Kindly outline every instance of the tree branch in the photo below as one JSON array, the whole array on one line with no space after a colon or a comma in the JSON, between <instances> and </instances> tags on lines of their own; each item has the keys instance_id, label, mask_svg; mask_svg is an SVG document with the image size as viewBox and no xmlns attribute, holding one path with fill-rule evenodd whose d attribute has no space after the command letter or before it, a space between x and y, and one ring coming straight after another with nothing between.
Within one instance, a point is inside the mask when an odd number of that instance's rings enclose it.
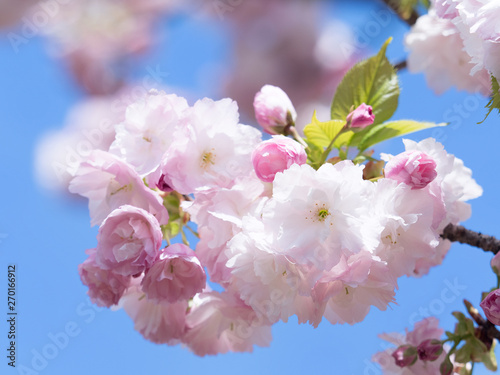
<instances>
[{"instance_id":1,"label":"tree branch","mask_svg":"<svg viewBox=\"0 0 500 375\"><path fill-rule=\"evenodd\" d=\"M482 234L478 232L472 231L467 229L462 226L450 224L446 226L441 235L442 239L447 239L453 242L458 242L479 248L480 248L487 252L491 252L497 254L500 250L500 240L499 240L492 236Z\"/></svg>"},{"instance_id":2,"label":"tree branch","mask_svg":"<svg viewBox=\"0 0 500 375\"><path fill-rule=\"evenodd\" d=\"M406 17L401 13L395 0L381 0L391 9L399 16L399 18L409 25L410 27L414 25L419 17L419 14L414 10L412 10L411 14L407 17Z\"/></svg>"},{"instance_id":3,"label":"tree branch","mask_svg":"<svg viewBox=\"0 0 500 375\"><path fill-rule=\"evenodd\" d=\"M404 60L398 63L393 65L395 70L398 71L399 71L403 70L407 68L407 62L408 61Z\"/></svg>"},{"instance_id":4,"label":"tree branch","mask_svg":"<svg viewBox=\"0 0 500 375\"><path fill-rule=\"evenodd\" d=\"M487 337L480 337L484 343L488 346L488 350L491 346L491 341L494 339L500 340L500 333L494 324L487 320L482 317L477 309L468 301L464 299L464 303L470 315L481 329L483 334L483 335Z\"/></svg>"}]
</instances>

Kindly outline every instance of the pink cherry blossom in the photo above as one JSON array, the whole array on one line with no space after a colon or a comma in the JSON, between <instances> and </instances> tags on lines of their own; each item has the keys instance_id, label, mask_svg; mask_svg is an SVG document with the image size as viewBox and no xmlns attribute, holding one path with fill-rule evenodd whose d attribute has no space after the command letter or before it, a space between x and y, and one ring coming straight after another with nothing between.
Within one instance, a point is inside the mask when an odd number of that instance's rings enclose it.
<instances>
[{"instance_id":1,"label":"pink cherry blossom","mask_svg":"<svg viewBox=\"0 0 500 375\"><path fill-rule=\"evenodd\" d=\"M194 202L183 202L183 209L191 215L191 220L198 225L198 231L200 235L200 240L196 247L196 253L203 266L207 268L211 280L225 285L228 281L230 272L226 265L228 259L226 254L228 241L242 230L243 224L243 217L254 214L260 215L263 204L267 199L267 192L263 182L256 177L254 173L237 179L231 188L213 188L196 193Z\"/></svg>"},{"instance_id":2,"label":"pink cherry blossom","mask_svg":"<svg viewBox=\"0 0 500 375\"><path fill-rule=\"evenodd\" d=\"M463 161L453 155L446 152L443 145L432 138L428 138L418 142L405 139L403 142L407 151L419 151L424 153L430 157L436 164L437 177L430 184L432 189L440 189L445 206L446 217L442 221L438 229L442 230L449 222L456 224L469 218L471 213L470 205L466 202L482 195L482 189L472 177L472 172L469 168L465 167Z\"/></svg>"},{"instance_id":3,"label":"pink cherry blossom","mask_svg":"<svg viewBox=\"0 0 500 375\"><path fill-rule=\"evenodd\" d=\"M266 133L273 134L283 134L284 128L288 125L294 124L297 114L293 105L286 93L281 88L270 85L266 85L255 95L254 104L255 116L259 124Z\"/></svg>"},{"instance_id":4,"label":"pink cherry blossom","mask_svg":"<svg viewBox=\"0 0 500 375\"><path fill-rule=\"evenodd\" d=\"M312 291L313 299L320 304L320 311L332 324L341 323L353 324L363 320L368 313L372 305L383 311L390 303L394 302L395 288L397 287L396 278L389 272L386 263L381 261L365 250L348 258L343 256L338 264L329 271L324 273L316 283Z\"/></svg>"},{"instance_id":5,"label":"pink cherry blossom","mask_svg":"<svg viewBox=\"0 0 500 375\"><path fill-rule=\"evenodd\" d=\"M197 102L186 113L186 127L183 132L177 133L176 138L157 173L159 177L164 174L164 183L183 194L190 194L196 191L214 187L225 187L229 188L233 185L236 178L248 175L252 169L251 154L261 139L261 133L252 127L238 123L239 117L237 104L229 99L214 101L206 98Z\"/></svg>"},{"instance_id":6,"label":"pink cherry blossom","mask_svg":"<svg viewBox=\"0 0 500 375\"><path fill-rule=\"evenodd\" d=\"M495 289L486 296L480 304L481 308L482 308L488 320L492 323L496 325L500 325L500 289Z\"/></svg>"},{"instance_id":7,"label":"pink cherry blossom","mask_svg":"<svg viewBox=\"0 0 500 375\"><path fill-rule=\"evenodd\" d=\"M171 143L175 141L174 132L183 125L183 113L188 107L186 100L173 94L169 95L152 89L145 97L141 98L127 107L124 121L116 126L116 138L110 148L110 152L114 153L133 166L140 175L145 175L158 168Z\"/></svg>"},{"instance_id":8,"label":"pink cherry blossom","mask_svg":"<svg viewBox=\"0 0 500 375\"><path fill-rule=\"evenodd\" d=\"M260 320L254 311L235 296L228 292L204 292L195 296L191 309L186 319L188 330L183 339L184 343L198 356L212 355L229 352L253 352L253 345L268 346L271 340L271 327Z\"/></svg>"},{"instance_id":9,"label":"pink cherry blossom","mask_svg":"<svg viewBox=\"0 0 500 375\"><path fill-rule=\"evenodd\" d=\"M363 103L352 111L349 114L346 119L347 123L347 126L354 128L360 128L362 129L368 126L373 124L375 119L375 115L373 114L372 107Z\"/></svg>"},{"instance_id":10,"label":"pink cherry blossom","mask_svg":"<svg viewBox=\"0 0 500 375\"><path fill-rule=\"evenodd\" d=\"M437 177L436 166L436 162L425 153L416 151L411 152L404 152L390 159L385 168L385 177L389 178L408 185L413 189L422 189Z\"/></svg>"},{"instance_id":11,"label":"pink cherry blossom","mask_svg":"<svg viewBox=\"0 0 500 375\"><path fill-rule=\"evenodd\" d=\"M488 71L484 68L471 72L474 66L469 55L464 50L464 42L459 31L452 21L448 19L439 18L431 7L429 13L420 17L405 38L405 45L409 51L408 60L408 70L413 73L424 72L427 84L439 95L453 86L460 90L464 90L472 93L479 92L487 96L490 92L490 79Z\"/></svg>"},{"instance_id":12,"label":"pink cherry blossom","mask_svg":"<svg viewBox=\"0 0 500 375\"><path fill-rule=\"evenodd\" d=\"M79 194L89 199L89 208L91 219L91 225L100 225L105 218L115 209L123 205L131 205L145 210L153 214L160 224L166 224L168 220L168 212L163 205L162 200L158 194L147 187L134 169L128 164L109 153L99 150L95 150L90 155L79 167L74 178L71 180L69 188L70 192Z\"/></svg>"},{"instance_id":13,"label":"pink cherry blossom","mask_svg":"<svg viewBox=\"0 0 500 375\"><path fill-rule=\"evenodd\" d=\"M375 183L374 200L372 207L372 215L377 218L383 229L380 234L380 243L374 253L386 262L391 273L397 278L403 275L414 276L422 276L430 267L441 263L440 234L440 225L446 216L445 205L441 195L441 191L437 185L429 186L422 189L413 189L408 185L399 183L391 179L385 178L379 180ZM426 262L424 267L422 260Z\"/></svg>"},{"instance_id":14,"label":"pink cherry blossom","mask_svg":"<svg viewBox=\"0 0 500 375\"><path fill-rule=\"evenodd\" d=\"M116 273L126 276L139 274L152 266L159 253L162 241L162 234L160 226L155 217L148 212L142 209L128 205L124 205L112 212L106 219L99 228L96 261L100 267L111 270Z\"/></svg>"},{"instance_id":15,"label":"pink cherry blossom","mask_svg":"<svg viewBox=\"0 0 500 375\"><path fill-rule=\"evenodd\" d=\"M273 183L273 196L264 207L262 217L266 230L274 231L279 252L293 258L300 264L311 264L321 270L328 270L337 264L343 254L349 255L363 250L372 251L379 245L381 228L376 218L370 215L370 209L374 185L362 178L362 166L357 166L348 160L335 165L327 164L320 167L317 171L307 164L301 165L294 164L282 173L277 174Z\"/></svg>"},{"instance_id":16,"label":"pink cherry blossom","mask_svg":"<svg viewBox=\"0 0 500 375\"><path fill-rule=\"evenodd\" d=\"M124 293L130 284L131 277L118 274L110 270L104 270L96 264L95 257L96 249L91 249L86 252L89 256L83 263L78 266L78 269L82 283L88 287L88 294L92 302L99 306L109 307L117 304Z\"/></svg>"},{"instance_id":17,"label":"pink cherry blossom","mask_svg":"<svg viewBox=\"0 0 500 375\"><path fill-rule=\"evenodd\" d=\"M485 69L496 77L500 77L500 70L499 66L500 58L500 46L498 42L500 39L500 31L497 24L498 17L500 17L500 4L498 1L480 0L464 0L459 2L455 1L455 8L458 14L452 21L461 32L461 36L464 41L465 51L471 56L471 60L475 65L471 72L472 74L480 70Z\"/></svg>"},{"instance_id":18,"label":"pink cherry blossom","mask_svg":"<svg viewBox=\"0 0 500 375\"><path fill-rule=\"evenodd\" d=\"M243 218L243 231L235 235L228 244L226 254L229 258L226 265L231 271L230 281L227 288L235 293L260 316L271 325L281 320L287 322L289 317L293 315L297 316L299 323L309 322L317 327L318 322L315 303L311 297L311 289L319 272L310 267L296 263L291 259L277 252L277 246L272 232L266 229L263 222L257 217L249 215Z\"/></svg>"},{"instance_id":19,"label":"pink cherry blossom","mask_svg":"<svg viewBox=\"0 0 500 375\"><path fill-rule=\"evenodd\" d=\"M206 282L206 275L194 251L184 244L177 243L167 247L160 253L159 257L147 271L142 281L142 289L150 300L154 302L159 302L164 301L172 303L182 300L188 300L196 294L204 289Z\"/></svg>"},{"instance_id":20,"label":"pink cherry blossom","mask_svg":"<svg viewBox=\"0 0 500 375\"><path fill-rule=\"evenodd\" d=\"M293 164L301 165L306 163L307 157L303 146L291 139L283 136L273 136L273 138L258 145L252 154L252 160L255 171L258 177L265 182L272 182L277 172L281 172L288 168Z\"/></svg>"},{"instance_id":21,"label":"pink cherry blossom","mask_svg":"<svg viewBox=\"0 0 500 375\"><path fill-rule=\"evenodd\" d=\"M185 300L174 303L156 303L146 298L140 287L141 278L138 278L133 280L133 286L130 287L120 301L119 307L122 307L134 322L134 328L146 339L157 344L162 344L175 345L180 343L184 336L186 331L186 313L188 309L188 301Z\"/></svg>"}]
</instances>

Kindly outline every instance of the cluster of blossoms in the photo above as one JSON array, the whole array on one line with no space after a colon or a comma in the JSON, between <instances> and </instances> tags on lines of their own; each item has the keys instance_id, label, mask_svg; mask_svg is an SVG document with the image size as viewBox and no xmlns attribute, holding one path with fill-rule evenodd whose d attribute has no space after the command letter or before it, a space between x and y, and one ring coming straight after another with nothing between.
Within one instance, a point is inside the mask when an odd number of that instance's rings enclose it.
<instances>
[{"instance_id":1,"label":"cluster of blossoms","mask_svg":"<svg viewBox=\"0 0 500 375\"><path fill-rule=\"evenodd\" d=\"M382 352L377 353L373 356L373 360L380 364L385 374L420 375L444 374L446 375L459 374L464 365L454 361L454 356L447 354L449 349L440 338L444 334L444 330L439 327L439 321L433 317L429 317L415 324L414 330L409 332L407 330L405 335L398 333L384 334L380 335L381 338L397 346L397 349L392 348ZM467 368L470 372L470 364L467 364Z\"/></svg>"},{"instance_id":2,"label":"cluster of blossoms","mask_svg":"<svg viewBox=\"0 0 500 375\"><path fill-rule=\"evenodd\" d=\"M471 92L480 92L485 95L490 94L490 74L496 77L500 77L500 32L496 26L500 10L500 2L488 0L433 0L428 14L421 16L406 37L406 45L409 50L408 63L409 70L413 72L425 72L428 85L434 89L437 93L441 93L452 86Z\"/></svg>"},{"instance_id":3,"label":"cluster of blossoms","mask_svg":"<svg viewBox=\"0 0 500 375\"><path fill-rule=\"evenodd\" d=\"M316 327L324 317L333 324L352 324L362 321L373 305L384 311L394 300L398 277L424 275L432 267L441 263L451 243L439 237L446 224L461 222L470 216L468 200L480 196L482 192L461 160L447 153L433 138L418 142L404 140L406 151L396 156L385 155L385 175L371 180L364 179L364 166L338 158L313 169L303 144L283 135L291 134L296 113L286 94L278 88L266 86L255 98L256 117L264 130L274 136L264 142L258 129L239 123L237 103L229 99L217 101L203 99L190 106L182 97L154 91L128 106L124 120L115 126L116 135L108 150L95 150L79 167L68 189L89 199L91 224L100 226L97 247L87 251L88 257L78 270L93 302L101 306L120 306L135 320L135 327L145 338L157 343L184 344L199 355L252 350L253 345L269 345L271 325L295 315L301 323L308 322ZM364 104L354 109L345 120L345 127L363 129L374 122L373 108ZM174 226L189 229L190 222L196 224L199 237L195 252L185 244L170 244ZM222 292L212 290L206 282L206 272L211 280L224 288Z\"/></svg>"}]
</instances>

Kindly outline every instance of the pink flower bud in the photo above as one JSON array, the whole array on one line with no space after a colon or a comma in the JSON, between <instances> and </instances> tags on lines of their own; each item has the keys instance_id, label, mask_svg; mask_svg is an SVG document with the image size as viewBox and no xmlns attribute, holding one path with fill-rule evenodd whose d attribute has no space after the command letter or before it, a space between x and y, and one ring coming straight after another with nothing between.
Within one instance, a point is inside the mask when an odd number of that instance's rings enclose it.
<instances>
[{"instance_id":1,"label":"pink flower bud","mask_svg":"<svg viewBox=\"0 0 500 375\"><path fill-rule=\"evenodd\" d=\"M206 275L203 268L195 254L196 253L184 244L177 243L168 247L162 252L157 260L152 267L147 270L142 281L142 289L146 294L149 299L155 302L160 302L164 301L172 303L183 300L187 300L193 297L197 293L202 291L206 284Z\"/></svg>"},{"instance_id":2,"label":"pink flower bud","mask_svg":"<svg viewBox=\"0 0 500 375\"><path fill-rule=\"evenodd\" d=\"M500 252L499 252L492 258L491 263L490 263L493 270L496 274L500 276Z\"/></svg>"},{"instance_id":3,"label":"pink flower bud","mask_svg":"<svg viewBox=\"0 0 500 375\"><path fill-rule=\"evenodd\" d=\"M289 138L279 135L281 136L275 136L271 139L260 143L252 154L252 160L255 171L259 179L265 182L271 182L274 180L276 173L281 172L287 169L293 164L301 165L306 163L307 157L304 147L297 142Z\"/></svg>"},{"instance_id":4,"label":"pink flower bud","mask_svg":"<svg viewBox=\"0 0 500 375\"><path fill-rule=\"evenodd\" d=\"M355 128L364 128L368 126L373 124L375 117L372 110L372 107L363 103L351 112L349 114L346 119L348 127Z\"/></svg>"},{"instance_id":5,"label":"pink flower bud","mask_svg":"<svg viewBox=\"0 0 500 375\"><path fill-rule=\"evenodd\" d=\"M396 365L400 367L405 367L413 365L417 361L418 355L417 349L410 345L402 345L396 349L392 354L392 355L395 360Z\"/></svg>"},{"instance_id":6,"label":"pink flower bud","mask_svg":"<svg viewBox=\"0 0 500 375\"><path fill-rule=\"evenodd\" d=\"M496 289L488 294L480 304L480 305L484 312L488 320L492 323L496 325L500 325L500 289Z\"/></svg>"},{"instance_id":7,"label":"pink flower bud","mask_svg":"<svg viewBox=\"0 0 500 375\"><path fill-rule=\"evenodd\" d=\"M256 95L254 101L254 107L256 119L265 132L274 135L283 134L285 127L289 125L293 125L296 119L297 114L290 99L284 91L278 87L269 85L265 85Z\"/></svg>"},{"instance_id":8,"label":"pink flower bud","mask_svg":"<svg viewBox=\"0 0 500 375\"><path fill-rule=\"evenodd\" d=\"M404 183L412 187L412 189L420 189L425 187L436 178L437 174L435 161L426 154L419 151L406 151L394 157L386 164L385 171L385 177L388 178L393 179L401 183Z\"/></svg>"},{"instance_id":9,"label":"pink flower bud","mask_svg":"<svg viewBox=\"0 0 500 375\"><path fill-rule=\"evenodd\" d=\"M439 358L443 351L443 345L441 341L436 339L427 339L420 344L417 348L419 358L424 361L434 361Z\"/></svg>"}]
</instances>

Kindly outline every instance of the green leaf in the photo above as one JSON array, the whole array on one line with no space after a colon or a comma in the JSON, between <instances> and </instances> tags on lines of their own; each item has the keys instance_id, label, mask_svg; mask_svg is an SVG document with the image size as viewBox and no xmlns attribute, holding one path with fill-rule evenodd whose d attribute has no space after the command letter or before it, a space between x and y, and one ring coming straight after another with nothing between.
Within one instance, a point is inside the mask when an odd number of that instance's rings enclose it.
<instances>
[{"instance_id":1,"label":"green leaf","mask_svg":"<svg viewBox=\"0 0 500 375\"><path fill-rule=\"evenodd\" d=\"M423 6L428 9L430 8L430 4L431 5L429 0L422 0L420 1Z\"/></svg>"},{"instance_id":2,"label":"green leaf","mask_svg":"<svg viewBox=\"0 0 500 375\"><path fill-rule=\"evenodd\" d=\"M474 335L475 331L474 325L473 321L469 318L467 318L462 312L454 311L456 312L452 312L452 315L459 321L456 325L454 335L459 336Z\"/></svg>"},{"instance_id":3,"label":"green leaf","mask_svg":"<svg viewBox=\"0 0 500 375\"><path fill-rule=\"evenodd\" d=\"M467 342L471 347L471 359L476 362L482 362L482 358L486 355L488 355L489 352L485 344L477 338L475 337L470 337Z\"/></svg>"},{"instance_id":4,"label":"green leaf","mask_svg":"<svg viewBox=\"0 0 500 375\"><path fill-rule=\"evenodd\" d=\"M357 64L347 72L337 89L331 107L331 119L345 120L352 107L356 108L363 103L372 106L375 117L375 124L379 124L391 118L398 106L399 88L397 75L393 67L385 55L387 47L391 40L390 38L385 43L377 55L372 57Z\"/></svg>"},{"instance_id":5,"label":"green leaf","mask_svg":"<svg viewBox=\"0 0 500 375\"><path fill-rule=\"evenodd\" d=\"M317 146L306 139L307 140L305 140L308 145L306 149L307 157L307 163L313 167L313 168L318 169L320 166L320 162L322 157L323 151L323 149L318 146Z\"/></svg>"},{"instance_id":6,"label":"green leaf","mask_svg":"<svg viewBox=\"0 0 500 375\"><path fill-rule=\"evenodd\" d=\"M166 239L172 239L180 233L181 226L180 224L180 220L176 220L178 221L171 221L166 225L162 225L161 228L163 234L163 238Z\"/></svg>"},{"instance_id":7,"label":"green leaf","mask_svg":"<svg viewBox=\"0 0 500 375\"><path fill-rule=\"evenodd\" d=\"M490 350L481 357L481 361L485 366L488 369L492 371L497 371L497 362L494 349L495 349L496 344L496 340L493 340Z\"/></svg>"},{"instance_id":8,"label":"green leaf","mask_svg":"<svg viewBox=\"0 0 500 375\"><path fill-rule=\"evenodd\" d=\"M449 125L446 123L439 123L439 124L428 122L421 122L410 120L400 120L396 121L388 122L381 124L367 127L363 133L358 145L359 150L363 151L369 147L386 140L396 137L412 133L420 130Z\"/></svg>"},{"instance_id":9,"label":"green leaf","mask_svg":"<svg viewBox=\"0 0 500 375\"><path fill-rule=\"evenodd\" d=\"M482 121L477 124L479 124L483 123L488 117L493 110L493 109L497 109L500 114L500 91L499 93L500 88L499 84L497 80L494 76L491 76L492 90L492 96L490 100L486 106L489 110L485 117Z\"/></svg>"},{"instance_id":10,"label":"green leaf","mask_svg":"<svg viewBox=\"0 0 500 375\"><path fill-rule=\"evenodd\" d=\"M399 2L398 9L399 13L406 19L408 19L411 15L414 9L418 4L420 0L400 0Z\"/></svg>"},{"instance_id":11,"label":"green leaf","mask_svg":"<svg viewBox=\"0 0 500 375\"><path fill-rule=\"evenodd\" d=\"M306 125L304 129L304 133L307 139L307 142L315 145L319 147L324 148L328 147L334 138L341 132L345 125L345 121L339 120L332 120L324 122L320 122L316 117L316 111L313 115L311 124Z\"/></svg>"},{"instance_id":12,"label":"green leaf","mask_svg":"<svg viewBox=\"0 0 500 375\"><path fill-rule=\"evenodd\" d=\"M169 214L169 219L170 221L174 221L180 218L180 202L179 197L175 194L169 194L163 197L163 204L167 210Z\"/></svg>"},{"instance_id":13,"label":"green leaf","mask_svg":"<svg viewBox=\"0 0 500 375\"><path fill-rule=\"evenodd\" d=\"M455 361L459 362L460 363L466 363L471 361L471 357L472 355L473 349L470 343L466 342L462 347L455 351Z\"/></svg>"}]
</instances>

